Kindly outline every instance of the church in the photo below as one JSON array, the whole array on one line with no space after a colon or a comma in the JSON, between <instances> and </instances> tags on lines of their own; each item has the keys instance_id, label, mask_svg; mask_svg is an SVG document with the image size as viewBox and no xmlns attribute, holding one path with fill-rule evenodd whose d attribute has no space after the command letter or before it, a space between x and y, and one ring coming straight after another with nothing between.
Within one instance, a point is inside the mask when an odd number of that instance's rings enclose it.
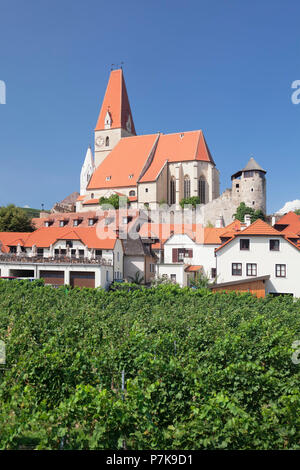
<instances>
[{"instance_id":1,"label":"church","mask_svg":"<svg viewBox=\"0 0 300 470\"><path fill-rule=\"evenodd\" d=\"M232 175L232 187L220 195L219 172L201 130L166 134L160 133L137 136L122 69L111 70L107 87L94 132L94 153L88 148L80 175L80 193L76 202L76 212L96 210L100 197L108 197L114 194L128 197L131 208L142 209L158 209L161 204L167 204L179 211L181 199L198 196L204 210L204 222L227 224L232 221L232 217L239 203L243 201L255 209L266 210L266 195L265 172L252 157L244 168Z\"/></svg>"}]
</instances>

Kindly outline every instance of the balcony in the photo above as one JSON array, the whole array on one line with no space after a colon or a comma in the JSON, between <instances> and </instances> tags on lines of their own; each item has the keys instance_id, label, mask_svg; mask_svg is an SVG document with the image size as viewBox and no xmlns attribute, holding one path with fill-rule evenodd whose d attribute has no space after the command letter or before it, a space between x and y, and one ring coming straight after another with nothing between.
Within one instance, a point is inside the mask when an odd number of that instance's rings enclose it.
<instances>
[{"instance_id":1,"label":"balcony","mask_svg":"<svg viewBox=\"0 0 300 470\"><path fill-rule=\"evenodd\" d=\"M82 265L95 265L112 266L112 261L106 259L98 256L92 259L83 257L76 258L75 256L57 255L53 257L33 256L27 256L21 253L20 255L14 254L0 254L0 263L7 264L46 264L75 265L73 264Z\"/></svg>"}]
</instances>

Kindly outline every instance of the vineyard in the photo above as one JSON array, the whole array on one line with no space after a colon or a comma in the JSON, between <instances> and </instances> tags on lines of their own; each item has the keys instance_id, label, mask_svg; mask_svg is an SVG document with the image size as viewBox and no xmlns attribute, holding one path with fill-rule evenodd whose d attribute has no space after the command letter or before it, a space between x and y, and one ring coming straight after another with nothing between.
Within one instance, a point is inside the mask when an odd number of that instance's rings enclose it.
<instances>
[{"instance_id":1,"label":"vineyard","mask_svg":"<svg viewBox=\"0 0 300 470\"><path fill-rule=\"evenodd\" d=\"M300 449L300 365L292 362L292 343L300 339L300 302L289 297L257 299L249 294L214 294L204 289L180 288L174 285L162 285L150 289L125 285L123 289L108 292L98 289L72 289L43 286L39 281L0 281L0 339L6 343L6 363L0 370L0 449L188 449Z\"/></svg>"}]
</instances>

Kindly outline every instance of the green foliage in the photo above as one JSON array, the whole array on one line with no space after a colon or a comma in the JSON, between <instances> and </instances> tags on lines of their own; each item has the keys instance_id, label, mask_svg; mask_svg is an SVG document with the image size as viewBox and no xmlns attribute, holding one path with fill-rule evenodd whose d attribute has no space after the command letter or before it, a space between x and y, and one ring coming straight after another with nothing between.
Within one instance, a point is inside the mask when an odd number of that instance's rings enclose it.
<instances>
[{"instance_id":1,"label":"green foliage","mask_svg":"<svg viewBox=\"0 0 300 470\"><path fill-rule=\"evenodd\" d=\"M185 205L191 205L195 208L197 207L195 206L200 204L200 197L196 196L192 196L194 197L185 198L181 199L180 204L180 205L183 209Z\"/></svg>"},{"instance_id":2,"label":"green foliage","mask_svg":"<svg viewBox=\"0 0 300 470\"><path fill-rule=\"evenodd\" d=\"M120 199L120 198L124 200L128 206L129 202L129 199L126 197L120 197L119 195L115 194L114 194L109 197L102 197L99 199L99 203L102 208L104 209L107 207L112 206L116 209L119 209Z\"/></svg>"},{"instance_id":3,"label":"green foliage","mask_svg":"<svg viewBox=\"0 0 300 470\"><path fill-rule=\"evenodd\" d=\"M34 218L38 218L40 217L40 213L43 212L50 213L50 211L48 210L44 210L42 211L38 209L30 208L20 208L27 216L27 217L31 219Z\"/></svg>"},{"instance_id":4,"label":"green foliage","mask_svg":"<svg viewBox=\"0 0 300 470\"><path fill-rule=\"evenodd\" d=\"M207 289L180 288L176 285L160 285L154 288L124 284L125 289L106 292L101 289L55 289L26 281L0 281L0 338L6 342L6 366L0 373L0 449L121 449L125 440L127 450L152 449L300 449L300 367L291 361L292 343L300 338L300 301L292 298L272 298L258 299L248 294L213 294ZM125 369L126 390L123 399L121 387L121 371Z\"/></svg>"},{"instance_id":5,"label":"green foliage","mask_svg":"<svg viewBox=\"0 0 300 470\"><path fill-rule=\"evenodd\" d=\"M210 282L209 278L208 277L205 273L199 273L196 277L196 279L191 279L190 284L191 287L195 287L199 289L202 288L206 288L209 286Z\"/></svg>"},{"instance_id":6,"label":"green foliage","mask_svg":"<svg viewBox=\"0 0 300 470\"><path fill-rule=\"evenodd\" d=\"M297 209L294 211L296 215L300 215L300 209Z\"/></svg>"},{"instance_id":7,"label":"green foliage","mask_svg":"<svg viewBox=\"0 0 300 470\"><path fill-rule=\"evenodd\" d=\"M132 283L140 285L141 284L144 282L144 278L139 271L136 271L134 276L129 276L129 279Z\"/></svg>"},{"instance_id":8,"label":"green foliage","mask_svg":"<svg viewBox=\"0 0 300 470\"><path fill-rule=\"evenodd\" d=\"M12 204L5 206L0 207L0 232L30 232L34 230L31 223L30 219L24 211L24 210Z\"/></svg>"},{"instance_id":9,"label":"green foliage","mask_svg":"<svg viewBox=\"0 0 300 470\"><path fill-rule=\"evenodd\" d=\"M235 219L239 220L243 222L244 222L244 218L247 214L251 216L251 223L252 223L258 219L260 219L265 220L265 216L262 210L254 210L253 208L249 207L243 202L241 202L237 209L237 212L233 215Z\"/></svg>"},{"instance_id":10,"label":"green foliage","mask_svg":"<svg viewBox=\"0 0 300 470\"><path fill-rule=\"evenodd\" d=\"M214 226L210 220L209 220L206 225L207 228L213 228Z\"/></svg>"}]
</instances>

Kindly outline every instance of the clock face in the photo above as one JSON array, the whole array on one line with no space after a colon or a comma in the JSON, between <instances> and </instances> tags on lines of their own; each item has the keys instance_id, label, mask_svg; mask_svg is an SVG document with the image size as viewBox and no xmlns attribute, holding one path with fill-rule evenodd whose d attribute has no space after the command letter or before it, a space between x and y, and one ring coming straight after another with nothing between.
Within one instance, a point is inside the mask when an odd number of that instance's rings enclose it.
<instances>
[{"instance_id":1,"label":"clock face","mask_svg":"<svg viewBox=\"0 0 300 470\"><path fill-rule=\"evenodd\" d=\"M97 137L95 143L96 141L96 146L98 147L102 147L104 145L104 141L103 137Z\"/></svg>"}]
</instances>

